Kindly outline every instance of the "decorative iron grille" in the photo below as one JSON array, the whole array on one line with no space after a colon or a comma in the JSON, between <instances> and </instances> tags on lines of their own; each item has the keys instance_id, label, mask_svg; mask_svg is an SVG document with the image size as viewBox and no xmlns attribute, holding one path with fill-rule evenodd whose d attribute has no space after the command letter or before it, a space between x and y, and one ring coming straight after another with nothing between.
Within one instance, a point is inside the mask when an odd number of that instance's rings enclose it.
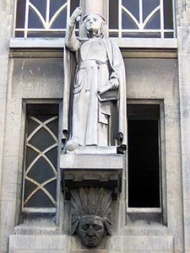
<instances>
[{"instance_id":1,"label":"decorative iron grille","mask_svg":"<svg viewBox=\"0 0 190 253\"><path fill-rule=\"evenodd\" d=\"M38 115L28 115L27 119L26 136L26 153L25 160L24 183L23 206L23 211L36 212L54 212L56 209L56 191L57 171L58 137L58 115L52 115L40 114Z\"/></svg>"},{"instance_id":2,"label":"decorative iron grille","mask_svg":"<svg viewBox=\"0 0 190 253\"><path fill-rule=\"evenodd\" d=\"M110 36L117 37L137 37L167 38L171 38L175 37L175 22L173 13L174 13L174 0L113 0L109 0L109 26L109 30Z\"/></svg>"}]
</instances>

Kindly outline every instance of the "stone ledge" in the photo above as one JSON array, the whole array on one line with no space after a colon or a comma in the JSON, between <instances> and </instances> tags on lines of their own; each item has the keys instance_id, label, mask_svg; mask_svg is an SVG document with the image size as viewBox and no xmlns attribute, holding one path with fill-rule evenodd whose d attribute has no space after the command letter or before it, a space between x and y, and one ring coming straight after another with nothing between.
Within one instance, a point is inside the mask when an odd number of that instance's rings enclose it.
<instances>
[{"instance_id":1,"label":"stone ledge","mask_svg":"<svg viewBox=\"0 0 190 253\"><path fill-rule=\"evenodd\" d=\"M45 224L41 224L40 221L38 222L30 222L23 224L21 224L15 227L14 230L14 231L16 235L57 235L59 230L60 229L56 226Z\"/></svg>"},{"instance_id":2,"label":"stone ledge","mask_svg":"<svg viewBox=\"0 0 190 253\"><path fill-rule=\"evenodd\" d=\"M169 39L165 39L153 38L155 39L147 38L111 38L111 40L115 41L118 45L124 58L177 58L177 50L178 46L176 38ZM9 46L10 46L10 52L9 56L13 58L50 58L48 57L57 58L62 58L63 56L64 38L26 38L28 39L20 38L11 38Z\"/></svg>"},{"instance_id":3,"label":"stone ledge","mask_svg":"<svg viewBox=\"0 0 190 253\"><path fill-rule=\"evenodd\" d=\"M111 170L118 169L123 169L124 160L124 156L123 155L113 154L110 155L104 154L62 154L60 160L60 168L63 169L68 169L72 168L79 169L97 169L95 170L102 169L107 170L107 169Z\"/></svg>"},{"instance_id":4,"label":"stone ledge","mask_svg":"<svg viewBox=\"0 0 190 253\"><path fill-rule=\"evenodd\" d=\"M11 235L9 238L9 253L40 253L44 252L49 253L107 253L148 253L146 252L155 253L174 253L174 244L172 236L117 236L107 237L106 243L105 243L103 248L91 249L77 248L80 246L73 243L71 244L72 237L64 235L35 236L17 235Z\"/></svg>"},{"instance_id":5,"label":"stone ledge","mask_svg":"<svg viewBox=\"0 0 190 253\"><path fill-rule=\"evenodd\" d=\"M170 39L150 38L109 38L112 40L116 42L120 48L126 48L124 47L131 48L163 48L161 49L167 48L171 48L176 49L177 47L177 39L175 38ZM30 38L24 39L26 38L11 38L10 41L10 45L9 43L10 48L39 48L63 48L64 44L64 38Z\"/></svg>"},{"instance_id":6,"label":"stone ledge","mask_svg":"<svg viewBox=\"0 0 190 253\"><path fill-rule=\"evenodd\" d=\"M25 250L29 250L33 252L44 250L42 251L48 250L53 253L53 252L58 250L62 250L63 253L65 252L69 252L70 247L70 243L71 237L64 235L11 235L9 238L9 251L10 253L15 252L21 252Z\"/></svg>"},{"instance_id":7,"label":"stone ledge","mask_svg":"<svg viewBox=\"0 0 190 253\"><path fill-rule=\"evenodd\" d=\"M107 246L108 250L114 251L125 252L137 252L135 251L144 252L155 252L159 251L164 253L165 252L169 252L173 253L174 247L173 237L171 236L114 236L109 238L107 242Z\"/></svg>"}]
</instances>

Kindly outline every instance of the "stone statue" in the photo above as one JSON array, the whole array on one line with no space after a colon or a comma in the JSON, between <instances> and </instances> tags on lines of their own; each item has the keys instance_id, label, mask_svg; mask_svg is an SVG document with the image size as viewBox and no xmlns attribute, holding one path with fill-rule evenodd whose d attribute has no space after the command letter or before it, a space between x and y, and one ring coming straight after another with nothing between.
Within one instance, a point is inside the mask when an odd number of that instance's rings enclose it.
<instances>
[{"instance_id":1,"label":"stone statue","mask_svg":"<svg viewBox=\"0 0 190 253\"><path fill-rule=\"evenodd\" d=\"M105 23L105 19L101 15L95 14L90 14L83 17L82 21L87 33L87 38L77 38L75 34L75 28L77 21L81 20L82 10L79 6L73 13L69 21L65 39L65 44L64 67L65 73L63 113L63 130L64 138L68 141L66 147L69 151L75 149L78 145L83 146L126 146L126 94L125 69L122 57L118 46L109 39L104 37L103 31L103 27ZM116 139L117 143L113 140Z\"/></svg>"},{"instance_id":2,"label":"stone statue","mask_svg":"<svg viewBox=\"0 0 190 253\"><path fill-rule=\"evenodd\" d=\"M95 247L99 245L102 239L106 234L111 235L111 209L112 195L112 191L107 189L101 188L82 188L71 191L71 212L72 216L71 225L71 232L72 234L76 233L81 239L84 245L88 247Z\"/></svg>"}]
</instances>

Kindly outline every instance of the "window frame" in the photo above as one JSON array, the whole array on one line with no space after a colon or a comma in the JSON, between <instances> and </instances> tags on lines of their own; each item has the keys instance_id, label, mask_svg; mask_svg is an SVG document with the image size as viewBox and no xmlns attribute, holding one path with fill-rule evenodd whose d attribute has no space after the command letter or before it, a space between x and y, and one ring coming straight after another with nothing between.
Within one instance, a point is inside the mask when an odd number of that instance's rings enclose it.
<instances>
[{"instance_id":1,"label":"window frame","mask_svg":"<svg viewBox=\"0 0 190 253\"><path fill-rule=\"evenodd\" d=\"M61 115L62 103L61 99L30 99L23 99L22 104L22 144L23 142L22 151L22 177L21 190L21 194L22 198L20 202L21 206L21 215L31 215L33 214L39 216L42 214L52 214L56 215L56 222L58 222L58 215L57 215L59 211L61 203L61 175L60 168L59 163L60 165L61 140L60 136L61 122ZM57 168L56 189L56 206L51 208L42 208L24 207L24 195L25 191L24 190L25 188L24 183L25 185L25 180L24 173L25 169L26 149L26 140L27 114L28 114L27 110L27 106L30 105L42 105L44 104L53 105L57 105L58 107L58 142L57 163Z\"/></svg>"},{"instance_id":2,"label":"window frame","mask_svg":"<svg viewBox=\"0 0 190 253\"><path fill-rule=\"evenodd\" d=\"M122 4L122 0L118 0L118 28L116 29L109 29L108 33L118 33L118 36L115 37L120 38L124 38L122 35L122 33L141 33L141 34L145 33L149 33L156 32L156 30L157 30L158 33L160 30L160 37L161 39L165 39L168 38L164 36L164 33L167 32L173 32L173 37L171 38L176 38L177 36L176 17L176 0L172 0L172 7L173 25L173 29L165 29L164 26L164 0L160 0L160 18L161 16L160 23L160 29L146 29L143 28L142 18L143 14L143 10L142 3L143 0L139 0L139 12L140 20L138 24L139 25L139 29L123 29L122 26L122 15L123 11L127 13L126 11L128 11ZM137 36L138 37L128 37L131 38L142 39L143 37L142 38ZM150 39L156 39L153 37L146 37ZM108 14L109 12L109 7L108 9ZM131 15L133 14L128 13Z\"/></svg>"},{"instance_id":3,"label":"window frame","mask_svg":"<svg viewBox=\"0 0 190 253\"><path fill-rule=\"evenodd\" d=\"M122 29L121 25L122 19L121 21L122 11L122 0L118 0L118 6L119 4L118 11L118 29L109 29L108 33L113 32L118 32L118 34L117 38L122 38L122 32L129 32L133 30L129 29ZM176 0L172 0L173 4L173 29L168 29L173 31L170 32L173 32L173 38L175 38L177 37L176 16ZM14 12L14 22L13 37L15 38L19 38L15 36L15 32L21 30L20 29L21 28L16 28L17 10L17 1L15 1ZM69 17L70 13L70 1L72 0L67 0L66 6L67 10L67 18ZM107 0L107 8L105 15L106 16L108 21L107 23L109 24L109 1ZM25 23L23 30L21 29L22 30L24 31L24 36L20 38L28 38L27 33L27 28ZM57 31L64 31L67 29L65 28L63 29L52 29L52 30ZM161 33L161 38L165 40L162 29L160 29L162 34ZM81 6L84 0L79 0L80 6ZM165 0L159 0L162 2L161 6L162 8L163 2ZM143 33L143 30L139 30L140 33ZM143 39L138 37L137 37L136 39ZM154 38L148 38L151 39L156 39ZM31 31L33 30L31 27ZM45 31L43 28L42 30ZM27 0L25 1L30 1L28 0ZM41 29L39 29L40 32ZM26 13L25 14L27 17ZM51 29L49 30L50 31L51 31ZM26 19L25 22L26 23Z\"/></svg>"},{"instance_id":4,"label":"window frame","mask_svg":"<svg viewBox=\"0 0 190 253\"><path fill-rule=\"evenodd\" d=\"M14 9L14 13L13 28L13 38L22 38L27 39L25 38L30 38L30 36L28 36L28 32L46 32L44 33L51 32L65 32L67 28L68 27L62 28L53 28L49 27L48 29L48 23L45 25L47 25L47 29L46 27L42 28L28 28L28 22L27 22L29 18L29 7L30 3L28 2L31 0L25 0L26 2L25 10L24 17L25 15L24 21L23 28L18 28L16 27L17 15L17 2L18 0L15 1ZM66 2L60 9L64 6L66 6L62 9L66 9L67 20L69 18L70 14L71 0L66 0ZM50 37L40 36L36 36L33 38L50 38L48 39L54 38L54 36ZM20 36L16 36L16 32L23 32L24 34L24 36L18 37ZM47 7L46 10L46 17L48 14L48 9L50 13L50 7ZM47 5L52 0L47 0ZM55 38L59 38L61 38L64 36L59 36ZM44 19L45 23L48 21ZM51 24L51 19L50 22ZM47 17L45 18L47 19ZM80 3L80 0L79 1ZM61 14L61 11L60 12Z\"/></svg>"},{"instance_id":5,"label":"window frame","mask_svg":"<svg viewBox=\"0 0 190 253\"><path fill-rule=\"evenodd\" d=\"M164 111L164 100L159 99L155 100L147 99L128 99L126 104L135 105L141 104L148 105L158 105L160 109L159 112L160 112L160 116L158 120L158 138L159 148L158 146L159 152L159 174L160 196L160 207L158 208L140 208L134 207L136 208L130 207L128 205L128 193L129 195L128 182L129 178L128 177L128 160L127 158L126 185L126 213L127 215L134 214L139 214L143 215L150 214L160 214L161 216L162 224L167 226L167 202L166 181L166 161L165 140L165 132Z\"/></svg>"}]
</instances>

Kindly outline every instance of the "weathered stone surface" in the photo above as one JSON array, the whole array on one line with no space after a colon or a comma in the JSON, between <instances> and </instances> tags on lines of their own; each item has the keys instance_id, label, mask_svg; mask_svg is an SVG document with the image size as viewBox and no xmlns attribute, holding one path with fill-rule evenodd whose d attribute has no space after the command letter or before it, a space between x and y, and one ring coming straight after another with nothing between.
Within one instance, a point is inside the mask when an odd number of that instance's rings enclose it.
<instances>
[{"instance_id":1,"label":"weathered stone surface","mask_svg":"<svg viewBox=\"0 0 190 253\"><path fill-rule=\"evenodd\" d=\"M72 168L81 169L101 169L108 169L112 170L117 169L122 169L124 164L124 156L122 155L117 155L93 154L81 155L83 154L62 154L61 157L60 163L60 167L66 169Z\"/></svg>"},{"instance_id":2,"label":"weathered stone surface","mask_svg":"<svg viewBox=\"0 0 190 253\"><path fill-rule=\"evenodd\" d=\"M19 235L10 236L9 253L27 252L36 253L42 252L57 253L61 252L70 253L91 253L89 252L98 253L124 253L129 252L131 253L136 252L140 253L151 252L155 253L159 252L166 253L173 253L174 251L173 236L168 236L165 237L161 236L142 236L138 237L134 236L114 236L109 238L107 244L104 248L100 247L93 249L77 249L79 248L74 249L71 243L71 237L67 236L53 236L55 235L47 236L40 236L42 235L34 236Z\"/></svg>"},{"instance_id":3,"label":"weathered stone surface","mask_svg":"<svg viewBox=\"0 0 190 253\"><path fill-rule=\"evenodd\" d=\"M66 253L70 251L70 246L71 248L70 242L70 238L66 236L62 235L58 236L52 235L37 235L39 236L33 235L11 235L9 239L9 253L22 252L49 252L53 253L54 252L59 252Z\"/></svg>"}]
</instances>

